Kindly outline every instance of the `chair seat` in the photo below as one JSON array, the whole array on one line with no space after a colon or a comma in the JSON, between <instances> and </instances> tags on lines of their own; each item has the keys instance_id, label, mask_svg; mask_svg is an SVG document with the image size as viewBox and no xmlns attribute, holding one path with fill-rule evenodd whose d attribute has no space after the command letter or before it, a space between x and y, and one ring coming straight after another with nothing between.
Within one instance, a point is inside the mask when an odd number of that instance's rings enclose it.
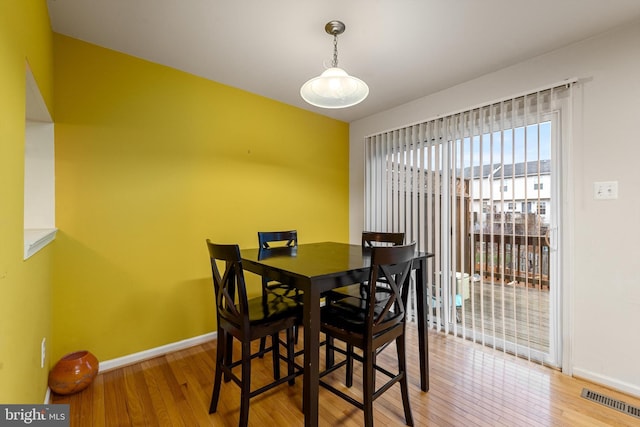
<instances>
[{"instance_id":1,"label":"chair seat","mask_svg":"<svg viewBox=\"0 0 640 427\"><path fill-rule=\"evenodd\" d=\"M302 303L303 297L303 292L294 287L289 286L278 282L270 282L265 288L266 293L272 293L277 296L289 298L294 300L299 303Z\"/></svg>"},{"instance_id":2,"label":"chair seat","mask_svg":"<svg viewBox=\"0 0 640 427\"><path fill-rule=\"evenodd\" d=\"M366 298L369 287L368 283L364 282L351 285L344 286L337 288L335 288L325 293L325 296L332 301L339 300L346 297ZM388 289L385 285L385 280L379 280L376 289L381 290Z\"/></svg>"},{"instance_id":3,"label":"chair seat","mask_svg":"<svg viewBox=\"0 0 640 427\"><path fill-rule=\"evenodd\" d=\"M353 297L360 298L364 296L361 291L362 284L354 284L333 289L323 294L332 301L340 300L346 297Z\"/></svg>"},{"instance_id":4,"label":"chair seat","mask_svg":"<svg viewBox=\"0 0 640 427\"><path fill-rule=\"evenodd\" d=\"M250 326L261 325L271 323L280 320L290 318L296 318L301 319L302 315L302 305L293 299L282 296L272 293L268 293L264 296L256 297L247 300L248 316ZM226 318L223 313L222 316L225 321L240 328L240 326L235 319ZM240 310L239 304L235 307ZM299 323L300 321L294 323Z\"/></svg>"},{"instance_id":5,"label":"chair seat","mask_svg":"<svg viewBox=\"0 0 640 427\"><path fill-rule=\"evenodd\" d=\"M365 323L367 314L366 301L363 297L346 296L330 304L323 308L321 312L321 324L328 325L349 331L354 334L364 333L366 325ZM387 301L387 298L377 298L378 301L374 310L376 316L383 312ZM386 312L383 317L384 321L390 320L397 315L392 312ZM378 293L379 297L384 291Z\"/></svg>"},{"instance_id":6,"label":"chair seat","mask_svg":"<svg viewBox=\"0 0 640 427\"><path fill-rule=\"evenodd\" d=\"M293 315L301 315L302 311L300 305L296 300L270 292L263 296L252 298L247 300L249 313L248 312L250 324L254 324L263 323L289 317Z\"/></svg>"}]
</instances>

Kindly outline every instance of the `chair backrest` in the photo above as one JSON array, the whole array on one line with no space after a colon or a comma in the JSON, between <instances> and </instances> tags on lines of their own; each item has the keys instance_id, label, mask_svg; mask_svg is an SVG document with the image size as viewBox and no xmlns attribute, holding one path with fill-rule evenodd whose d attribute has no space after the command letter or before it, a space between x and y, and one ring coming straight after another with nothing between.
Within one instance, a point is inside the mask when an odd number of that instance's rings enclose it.
<instances>
[{"instance_id":1,"label":"chair backrest","mask_svg":"<svg viewBox=\"0 0 640 427\"><path fill-rule=\"evenodd\" d=\"M371 270L369 283L375 283L383 279L389 288L384 293L376 292L369 292L367 303L367 317L366 321L367 329L371 331L373 335L391 328L405 321L405 308L407 303L410 274L413 260L416 254L416 242L407 245L385 246L375 246L371 248ZM383 298L379 299L382 294Z\"/></svg>"},{"instance_id":2,"label":"chair backrest","mask_svg":"<svg viewBox=\"0 0 640 427\"><path fill-rule=\"evenodd\" d=\"M404 238L405 236L403 232L378 232L364 231L362 234L362 247L385 246L394 245L402 245L404 242Z\"/></svg>"},{"instance_id":3,"label":"chair backrest","mask_svg":"<svg viewBox=\"0 0 640 427\"><path fill-rule=\"evenodd\" d=\"M259 248L264 249L268 249L274 246L274 243L278 243L282 246L291 247L297 247L298 243L296 230L290 230L288 231L258 232Z\"/></svg>"},{"instance_id":4,"label":"chair backrest","mask_svg":"<svg viewBox=\"0 0 640 427\"><path fill-rule=\"evenodd\" d=\"M242 328L248 328L249 324L248 305L245 279L241 259L239 246L234 244L229 245L215 244L208 239L206 240L209 252L215 293L218 322L223 318L234 324ZM217 262L224 262L225 268L222 274ZM235 303L236 292L238 297L238 304Z\"/></svg>"}]
</instances>

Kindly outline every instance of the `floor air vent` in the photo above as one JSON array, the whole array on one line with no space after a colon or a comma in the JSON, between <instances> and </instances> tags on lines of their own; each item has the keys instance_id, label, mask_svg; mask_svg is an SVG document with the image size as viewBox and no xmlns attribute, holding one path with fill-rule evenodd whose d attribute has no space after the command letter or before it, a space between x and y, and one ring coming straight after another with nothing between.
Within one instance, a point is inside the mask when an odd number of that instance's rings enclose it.
<instances>
[{"instance_id":1,"label":"floor air vent","mask_svg":"<svg viewBox=\"0 0 640 427\"><path fill-rule=\"evenodd\" d=\"M583 388L581 395L581 397L585 398L611 408L635 417L640 419L640 408L630 405L622 401L608 397L608 396Z\"/></svg>"}]
</instances>

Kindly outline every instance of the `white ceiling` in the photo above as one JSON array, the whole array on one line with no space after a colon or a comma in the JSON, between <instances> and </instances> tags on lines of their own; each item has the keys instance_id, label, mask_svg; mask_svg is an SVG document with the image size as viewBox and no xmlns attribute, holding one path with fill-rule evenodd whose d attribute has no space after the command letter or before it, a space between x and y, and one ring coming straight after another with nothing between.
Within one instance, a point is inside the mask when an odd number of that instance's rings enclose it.
<instances>
[{"instance_id":1,"label":"white ceiling","mask_svg":"<svg viewBox=\"0 0 640 427\"><path fill-rule=\"evenodd\" d=\"M48 0L52 27L55 32L181 70L286 103L348 122L385 110L622 25L640 19L640 0L269 0ZM323 30L329 20L342 20L347 26L345 33L338 37L338 65L369 84L371 94L364 102L351 108L336 110L325 110L306 104L299 95L300 86L307 80L321 73L333 58L333 38Z\"/></svg>"}]
</instances>

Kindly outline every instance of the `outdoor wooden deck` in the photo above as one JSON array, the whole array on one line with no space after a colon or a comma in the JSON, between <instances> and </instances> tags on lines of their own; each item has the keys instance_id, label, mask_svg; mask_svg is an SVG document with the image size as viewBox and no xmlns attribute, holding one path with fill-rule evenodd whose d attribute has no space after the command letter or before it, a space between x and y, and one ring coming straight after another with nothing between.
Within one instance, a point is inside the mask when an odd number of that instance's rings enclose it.
<instances>
[{"instance_id":1,"label":"outdoor wooden deck","mask_svg":"<svg viewBox=\"0 0 640 427\"><path fill-rule=\"evenodd\" d=\"M521 284L511 284L493 283L487 279L480 281L471 281L471 287L470 298L463 301L463 307L458 308L458 320L455 328L458 335L464 334L465 338L490 344L495 343L496 348L503 348L502 343L506 342L507 349L522 356L529 357L529 352L522 349L527 348L544 353L549 353L549 293L548 289L536 287L528 287ZM476 330L475 336L471 331L471 327Z\"/></svg>"}]
</instances>

